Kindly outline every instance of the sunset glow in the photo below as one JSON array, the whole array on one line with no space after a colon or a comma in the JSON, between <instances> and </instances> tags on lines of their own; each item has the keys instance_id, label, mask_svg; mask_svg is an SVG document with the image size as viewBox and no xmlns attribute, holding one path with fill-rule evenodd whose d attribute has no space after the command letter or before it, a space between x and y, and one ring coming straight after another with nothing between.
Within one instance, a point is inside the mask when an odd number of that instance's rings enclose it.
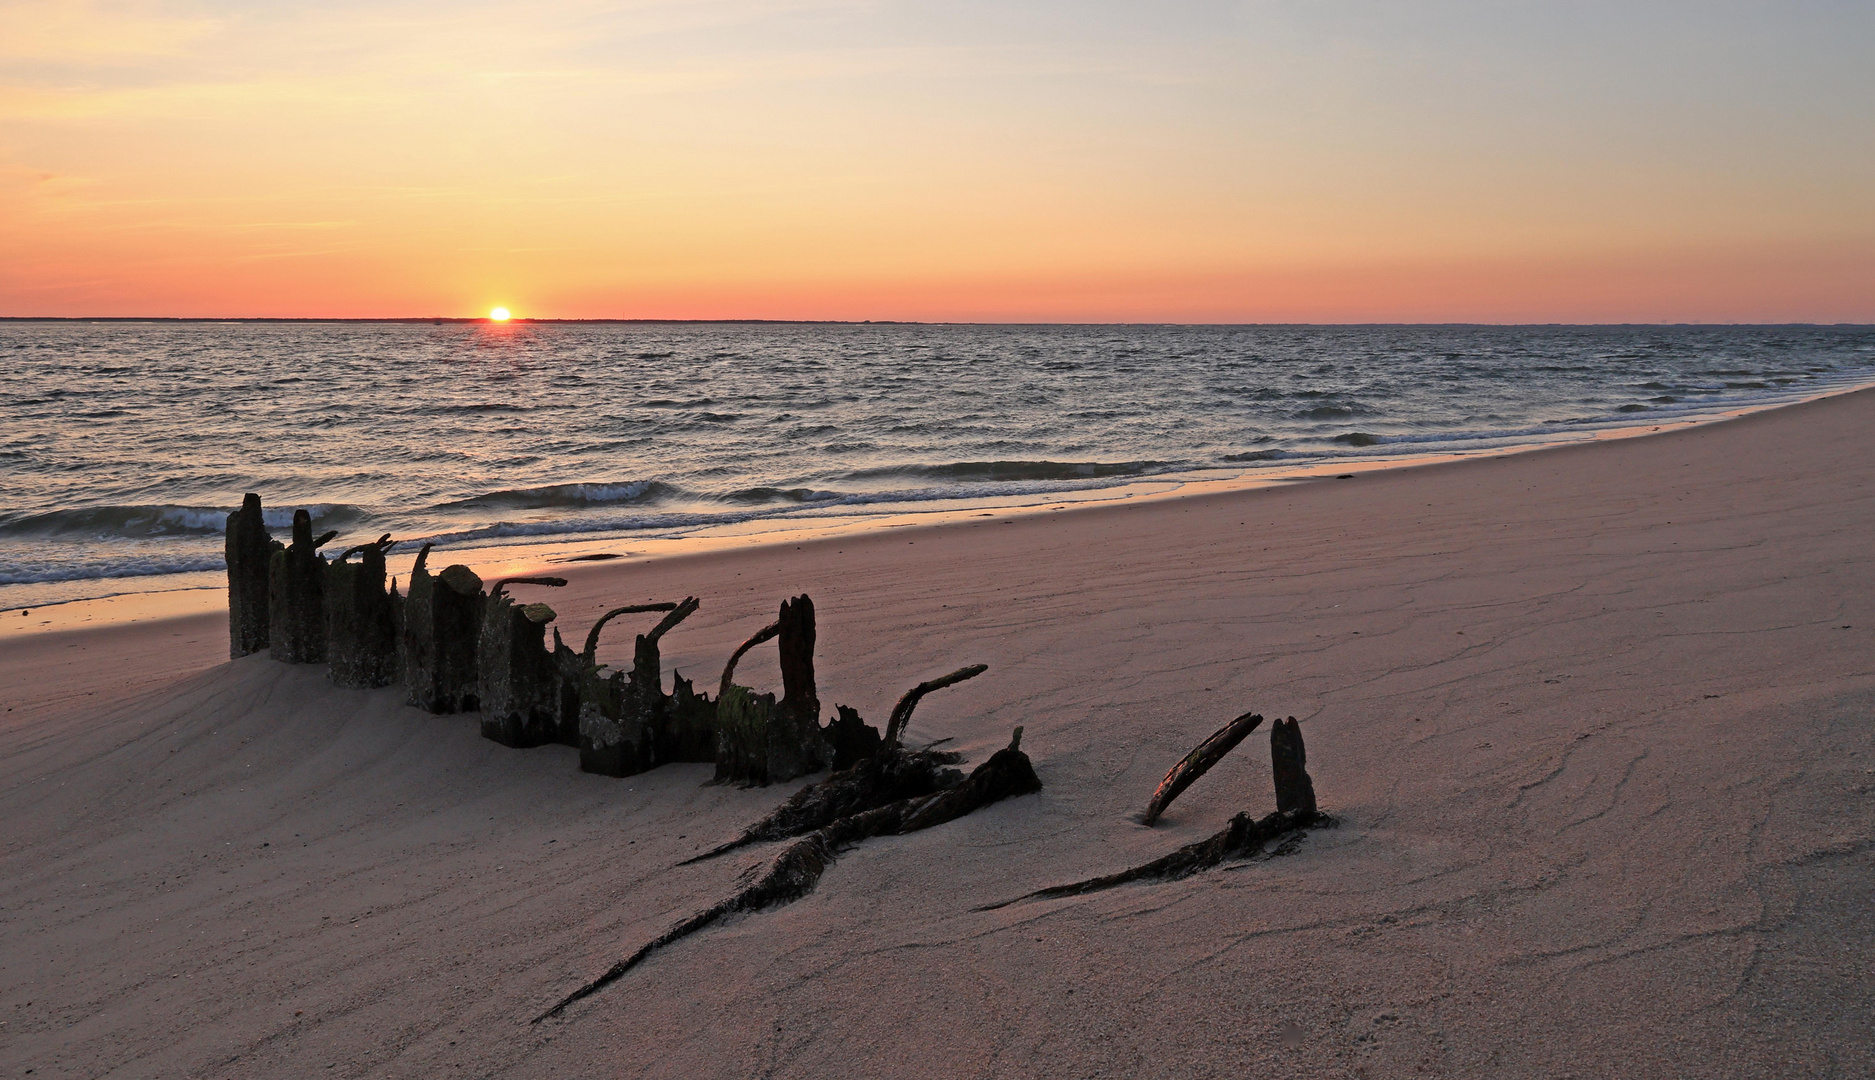
<instances>
[{"instance_id":1,"label":"sunset glow","mask_svg":"<svg viewBox=\"0 0 1875 1080\"><path fill-rule=\"evenodd\" d=\"M537 317L777 318L1156 321L1826 321L1875 319L1875 70L1862 62L1875 33L1875 6L1725 7L1690 21L1669 5L1363 5L1189 4L1169 13L1144 8L747 2L632 3L240 5L224 0L21 0L0 10L0 315L463 316L492 291Z\"/></svg>"},{"instance_id":2,"label":"sunset glow","mask_svg":"<svg viewBox=\"0 0 1875 1080\"><path fill-rule=\"evenodd\" d=\"M504 307L494 307L489 314L489 320L496 322L503 322L508 321L511 317L509 310Z\"/></svg>"}]
</instances>

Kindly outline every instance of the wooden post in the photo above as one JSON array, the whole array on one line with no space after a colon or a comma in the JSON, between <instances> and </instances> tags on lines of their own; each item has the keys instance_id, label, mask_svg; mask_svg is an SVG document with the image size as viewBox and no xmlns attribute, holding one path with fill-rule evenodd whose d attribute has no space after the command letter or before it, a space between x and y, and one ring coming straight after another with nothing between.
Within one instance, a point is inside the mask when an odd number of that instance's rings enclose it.
<instances>
[{"instance_id":1,"label":"wooden post","mask_svg":"<svg viewBox=\"0 0 1875 1080\"><path fill-rule=\"evenodd\" d=\"M317 549L337 534L329 532L315 539L312 534L310 517L306 509L295 511L292 542L287 548L274 550L270 559L269 586L269 648L273 659L288 663L324 663L326 658L326 622L324 596L327 565Z\"/></svg>"},{"instance_id":2,"label":"wooden post","mask_svg":"<svg viewBox=\"0 0 1875 1080\"><path fill-rule=\"evenodd\" d=\"M565 585L565 578L518 578L495 583L486 601L478 650L478 680L482 736L511 747L528 748L553 742L558 733L557 700L554 663L545 643L546 625L556 617L552 608L544 603L517 604L505 591L508 584L530 584L554 587Z\"/></svg>"},{"instance_id":3,"label":"wooden post","mask_svg":"<svg viewBox=\"0 0 1875 1080\"><path fill-rule=\"evenodd\" d=\"M810 597L803 595L782 603L778 620L737 649L725 671L717 704L717 731L716 780L761 786L786 781L825 768L835 755L823 736L818 721L819 705L813 667L815 634L814 609ZM732 682L734 666L744 652L769 636L778 636L785 696L778 701L774 694L760 694Z\"/></svg>"},{"instance_id":4,"label":"wooden post","mask_svg":"<svg viewBox=\"0 0 1875 1080\"><path fill-rule=\"evenodd\" d=\"M236 659L268 648L270 627L269 610L269 581L272 552L282 546L272 539L264 520L261 499L257 494L249 493L244 496L242 507L228 516L225 540L225 557L228 573L230 657Z\"/></svg>"},{"instance_id":5,"label":"wooden post","mask_svg":"<svg viewBox=\"0 0 1875 1080\"><path fill-rule=\"evenodd\" d=\"M391 544L388 533L376 542L349 549L326 569L326 596L328 677L337 685L358 688L374 688L391 685L398 677L398 650L393 596L387 591L385 555ZM359 555L359 562L349 561L355 552Z\"/></svg>"},{"instance_id":6,"label":"wooden post","mask_svg":"<svg viewBox=\"0 0 1875 1080\"><path fill-rule=\"evenodd\" d=\"M400 636L400 661L411 704L435 714L474 711L479 707L478 651L484 601L481 579L465 566L453 565L433 576L425 567L430 545L426 544L419 554L403 604L403 623Z\"/></svg>"},{"instance_id":7,"label":"wooden post","mask_svg":"<svg viewBox=\"0 0 1875 1080\"><path fill-rule=\"evenodd\" d=\"M579 738L581 770L597 774L619 777L636 774L677 758L669 755L674 701L662 692L660 638L700 607L698 599L690 596L681 603L634 605L608 612L590 631L584 655L592 674L582 685ZM617 614L663 611L666 615L652 630L635 638L633 666L629 674L617 673L601 679L595 657L599 630Z\"/></svg>"}]
</instances>

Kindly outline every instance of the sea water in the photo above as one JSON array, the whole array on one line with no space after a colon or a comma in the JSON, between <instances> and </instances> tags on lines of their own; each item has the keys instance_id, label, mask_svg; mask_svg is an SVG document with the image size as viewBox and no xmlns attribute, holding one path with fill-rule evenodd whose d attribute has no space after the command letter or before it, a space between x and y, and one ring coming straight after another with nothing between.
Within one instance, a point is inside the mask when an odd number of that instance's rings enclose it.
<instances>
[{"instance_id":1,"label":"sea water","mask_svg":"<svg viewBox=\"0 0 1875 1080\"><path fill-rule=\"evenodd\" d=\"M1777 404L1875 382L1875 327L1059 326L840 324L612 324L89 322L0 321L0 611L140 590L218 586L225 516L248 490L262 494L277 532L300 506L347 543L389 534L455 549L587 539L781 534L820 522L1132 497L1319 466L1521 446Z\"/></svg>"}]
</instances>

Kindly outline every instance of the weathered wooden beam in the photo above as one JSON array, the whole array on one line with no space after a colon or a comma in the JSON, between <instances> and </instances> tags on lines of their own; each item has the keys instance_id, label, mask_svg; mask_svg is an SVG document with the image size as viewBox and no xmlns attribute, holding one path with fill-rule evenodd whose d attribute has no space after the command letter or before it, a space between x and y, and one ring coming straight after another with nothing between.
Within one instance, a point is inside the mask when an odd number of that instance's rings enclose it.
<instances>
[{"instance_id":1,"label":"weathered wooden beam","mask_svg":"<svg viewBox=\"0 0 1875 1080\"><path fill-rule=\"evenodd\" d=\"M1178 795L1210 769L1263 721L1261 714L1247 713L1233 720L1206 739L1168 772L1153 794L1141 819L1142 824L1152 826Z\"/></svg>"},{"instance_id":2,"label":"weathered wooden beam","mask_svg":"<svg viewBox=\"0 0 1875 1080\"><path fill-rule=\"evenodd\" d=\"M959 770L949 767L961 759L958 753L928 749L914 750L891 746L821 780L802 788L781 806L742 832L737 838L679 865L705 861L749 845L797 837L825 827L837 820L906 799L929 795L959 785L965 778Z\"/></svg>"},{"instance_id":3,"label":"weathered wooden beam","mask_svg":"<svg viewBox=\"0 0 1875 1080\"><path fill-rule=\"evenodd\" d=\"M328 677L337 685L358 688L375 688L389 685L399 679L395 600L386 587L386 553L392 544L388 533L374 543L350 547L326 569L326 600ZM359 562L350 560L357 553Z\"/></svg>"},{"instance_id":4,"label":"weathered wooden beam","mask_svg":"<svg viewBox=\"0 0 1875 1080\"><path fill-rule=\"evenodd\" d=\"M563 999L535 1019L536 1023L562 1013L567 1007L611 985L656 952L729 916L785 905L810 893L842 851L869 838L914 832L945 823L1006 798L1039 791L1043 786L1027 756L1019 748L1021 728L1017 728L1010 746L994 754L961 783L939 793L904 800L840 818L785 846L760 872L744 875L746 884L728 899L690 916Z\"/></svg>"},{"instance_id":5,"label":"weathered wooden beam","mask_svg":"<svg viewBox=\"0 0 1875 1080\"><path fill-rule=\"evenodd\" d=\"M834 757L818 722L819 704L813 671L814 611L811 599L804 595L783 602L777 622L755 635L732 655L720 683L722 690L716 703L717 723L716 781L759 786L790 780L825 768ZM779 700L772 694L759 694L732 681L735 664L749 649L770 637L780 637L784 696Z\"/></svg>"},{"instance_id":6,"label":"weathered wooden beam","mask_svg":"<svg viewBox=\"0 0 1875 1080\"><path fill-rule=\"evenodd\" d=\"M579 725L581 771L620 777L642 772L673 759L671 753L673 700L662 692L660 639L701 606L696 597L690 597L679 603L633 605L606 613L588 635L585 656L589 673L582 685ZM599 629L616 614L661 611L667 614L650 632L635 637L633 665L629 673L620 672L603 678L595 659Z\"/></svg>"},{"instance_id":7,"label":"weathered wooden beam","mask_svg":"<svg viewBox=\"0 0 1875 1080\"><path fill-rule=\"evenodd\" d=\"M518 603L505 591L509 585L565 586L567 580L557 577L521 577L496 582L484 603L477 666L482 736L512 748L528 748L555 742L559 732L559 702L553 658L545 643L546 626L556 617L553 608L543 603Z\"/></svg>"},{"instance_id":8,"label":"weathered wooden beam","mask_svg":"<svg viewBox=\"0 0 1875 1080\"><path fill-rule=\"evenodd\" d=\"M1174 881L1216 866L1227 859L1253 856L1273 840L1315 826L1334 826L1334 819L1318 811L1302 763L1305 758L1300 731L1293 718L1272 724L1271 737L1272 760L1276 762L1279 809L1259 819L1241 811L1218 833L1137 867L1068 884L1045 888L1008 900L981 906L975 910L986 911L1031 901L1084 895L1142 881ZM1308 785L1305 793L1296 789L1294 775L1299 772ZM1292 805L1282 806L1286 791Z\"/></svg>"},{"instance_id":9,"label":"weathered wooden beam","mask_svg":"<svg viewBox=\"0 0 1875 1080\"><path fill-rule=\"evenodd\" d=\"M1306 750L1296 718L1292 716L1285 721L1276 721L1271 730L1271 756L1278 811L1313 814L1317 806L1312 780L1306 770Z\"/></svg>"},{"instance_id":10,"label":"weathered wooden beam","mask_svg":"<svg viewBox=\"0 0 1875 1080\"><path fill-rule=\"evenodd\" d=\"M987 665L978 664L965 667L939 678L922 682L902 696L890 715L884 737L884 743L888 746L898 746L914 710L921 699L928 694L980 675L987 670Z\"/></svg>"},{"instance_id":11,"label":"weathered wooden beam","mask_svg":"<svg viewBox=\"0 0 1875 1080\"><path fill-rule=\"evenodd\" d=\"M435 714L476 711L479 706L479 643L485 599L480 578L464 565L453 565L433 576L426 568L431 545L425 544L419 553L402 606L403 616L400 634L400 660L410 703Z\"/></svg>"},{"instance_id":12,"label":"weathered wooden beam","mask_svg":"<svg viewBox=\"0 0 1875 1080\"><path fill-rule=\"evenodd\" d=\"M326 658L326 619L324 606L326 562L317 549L337 534L330 532L316 539L312 536L310 514L304 508L295 512L291 545L272 552L269 565L269 654L276 660L288 663L324 663Z\"/></svg>"},{"instance_id":13,"label":"weathered wooden beam","mask_svg":"<svg viewBox=\"0 0 1875 1080\"><path fill-rule=\"evenodd\" d=\"M268 648L270 637L270 579L272 552L283 547L271 535L265 523L261 500L258 494L246 493L241 508L228 516L225 538L225 559L228 573L230 658L239 658Z\"/></svg>"}]
</instances>

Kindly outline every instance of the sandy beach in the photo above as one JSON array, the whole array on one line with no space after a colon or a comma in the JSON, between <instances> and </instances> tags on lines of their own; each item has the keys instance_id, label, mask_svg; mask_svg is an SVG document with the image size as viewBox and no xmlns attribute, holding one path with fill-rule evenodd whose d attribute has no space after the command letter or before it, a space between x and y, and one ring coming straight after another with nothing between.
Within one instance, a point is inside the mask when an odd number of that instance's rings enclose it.
<instances>
[{"instance_id":1,"label":"sandy beach","mask_svg":"<svg viewBox=\"0 0 1875 1080\"><path fill-rule=\"evenodd\" d=\"M703 609L665 640L665 670L712 682L730 650L797 592L817 602L821 696L878 722L917 681L978 661L989 674L926 700L911 729L983 761L1018 726L1046 788L917 835L869 841L841 858L809 897L684 940L558 1019L529 1020L676 920L723 897L765 851L677 868L778 804L794 789L706 786L708 766L675 766L619 781L580 773L573 749L509 750L479 737L476 715L436 717L402 705L402 690L333 690L322 669L227 657L224 614L0 638L0 1060L9 1075L92 1077L872 1077L1855 1077L1875 1058L1875 488L1875 392L1861 392L1674 433L1252 491L904 529L570 571L571 586L545 594L572 639L613 604L700 596ZM978 912L979 905L1141 862L1219 830L1234 812L1273 810L1267 739L1256 734L1147 829L1133 819L1168 766L1229 718L1249 710L1301 719L1321 806L1338 820L1285 853L1159 884ZM740 680L776 687L772 647L743 661ZM623 628L600 656L628 660Z\"/></svg>"}]
</instances>

